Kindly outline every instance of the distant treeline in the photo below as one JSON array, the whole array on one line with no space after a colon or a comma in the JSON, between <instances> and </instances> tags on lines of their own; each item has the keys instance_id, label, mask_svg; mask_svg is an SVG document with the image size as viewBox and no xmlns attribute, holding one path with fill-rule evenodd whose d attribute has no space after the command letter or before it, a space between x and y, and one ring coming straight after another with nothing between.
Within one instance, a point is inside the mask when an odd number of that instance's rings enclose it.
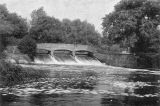
<instances>
[{"instance_id":1,"label":"distant treeline","mask_svg":"<svg viewBox=\"0 0 160 106\"><path fill-rule=\"evenodd\" d=\"M93 45L98 45L100 41L101 37L100 33L98 33L95 29L94 25L91 24L86 21L82 21L79 19L74 20L72 21L68 19L63 19L61 22L60 20L55 18L55 17L48 16L47 14L42 7L36 10L33 10L32 14L31 12L31 19L29 22L28 20L23 18L16 13L10 13L6 7L6 5L2 5L1 3L0 8L0 34L3 35L3 44L15 45L19 43L21 39L22 39L27 36L27 38L29 37L34 40L38 43L69 43ZM5 37L5 41L4 39Z\"/></svg>"}]
</instances>

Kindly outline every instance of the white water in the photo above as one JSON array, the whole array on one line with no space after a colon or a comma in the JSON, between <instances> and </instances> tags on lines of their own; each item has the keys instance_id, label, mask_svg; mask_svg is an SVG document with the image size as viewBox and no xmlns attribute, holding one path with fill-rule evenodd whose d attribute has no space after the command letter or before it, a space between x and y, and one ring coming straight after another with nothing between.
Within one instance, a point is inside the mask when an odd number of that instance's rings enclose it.
<instances>
[{"instance_id":1,"label":"white water","mask_svg":"<svg viewBox=\"0 0 160 106\"><path fill-rule=\"evenodd\" d=\"M35 63L40 64L54 64L52 63L57 64L59 63L55 58L48 54L44 55L38 55L34 60Z\"/></svg>"},{"instance_id":2,"label":"white water","mask_svg":"<svg viewBox=\"0 0 160 106\"><path fill-rule=\"evenodd\" d=\"M93 57L83 56L75 56L75 60L79 63L77 64L86 65L103 65L99 60Z\"/></svg>"},{"instance_id":3,"label":"white water","mask_svg":"<svg viewBox=\"0 0 160 106\"><path fill-rule=\"evenodd\" d=\"M103 64L97 59L96 58L87 56L88 55L82 56L76 56L74 57L70 55L66 56L68 55L64 56L52 56L48 54L43 55L45 54L41 55L39 55L35 58L34 62L37 64L58 64L73 65L90 65L101 66L105 64Z\"/></svg>"}]
</instances>

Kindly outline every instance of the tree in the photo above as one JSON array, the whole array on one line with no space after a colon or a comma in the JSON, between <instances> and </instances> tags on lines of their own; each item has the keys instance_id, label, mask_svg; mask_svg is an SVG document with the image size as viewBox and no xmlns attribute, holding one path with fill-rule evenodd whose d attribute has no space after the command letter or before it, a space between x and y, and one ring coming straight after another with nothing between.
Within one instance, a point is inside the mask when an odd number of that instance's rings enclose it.
<instances>
[{"instance_id":1,"label":"tree","mask_svg":"<svg viewBox=\"0 0 160 106\"><path fill-rule=\"evenodd\" d=\"M26 20L22 18L15 13L9 13L9 11L7 9L5 4L0 4L0 56L1 54L7 45L12 44L18 43L17 42L16 43L17 39L24 37L28 32L28 28Z\"/></svg>"},{"instance_id":2,"label":"tree","mask_svg":"<svg viewBox=\"0 0 160 106\"><path fill-rule=\"evenodd\" d=\"M4 47L5 47L6 44L13 44L13 42L18 41L15 39L18 39L24 37L28 32L28 28L26 20L22 18L15 13L9 13L9 12L6 7L6 5L2 4L0 4L0 33L1 39L4 39L1 42L1 46L2 44L4 45L1 49ZM8 40L11 38L13 38L12 40ZM14 39L15 41L11 41Z\"/></svg>"},{"instance_id":3,"label":"tree","mask_svg":"<svg viewBox=\"0 0 160 106\"><path fill-rule=\"evenodd\" d=\"M95 29L94 25L91 24L85 21L82 21L78 19L76 20L71 21L68 19L64 19L62 22L57 19L53 17L48 16L44 10L43 11L43 7L42 7L37 10L34 10L31 15L32 19L31 23L30 36L34 39L39 43L70 43L75 44L75 43L79 44L83 44L96 45L98 44L100 35Z\"/></svg>"},{"instance_id":4,"label":"tree","mask_svg":"<svg viewBox=\"0 0 160 106\"><path fill-rule=\"evenodd\" d=\"M63 19L62 21L62 25L64 37L64 43L74 43L75 41L75 37L72 33L72 28L71 27L72 21L68 19Z\"/></svg>"},{"instance_id":5,"label":"tree","mask_svg":"<svg viewBox=\"0 0 160 106\"><path fill-rule=\"evenodd\" d=\"M80 44L94 45L98 45L100 37L100 35L95 29L94 25L91 24L86 21L82 21L78 19L71 21L67 19L64 19L62 22L63 29L66 40L65 41L66 43L70 43L75 44L73 43Z\"/></svg>"},{"instance_id":6,"label":"tree","mask_svg":"<svg viewBox=\"0 0 160 106\"><path fill-rule=\"evenodd\" d=\"M0 56L3 50L4 50L8 43L6 39L8 36L9 35L11 34L13 30L9 23L1 19L0 20Z\"/></svg>"},{"instance_id":7,"label":"tree","mask_svg":"<svg viewBox=\"0 0 160 106\"><path fill-rule=\"evenodd\" d=\"M44 10L43 11L43 7L39 8L38 10L34 10L31 15L32 20L31 23L30 35L34 40L35 38L36 42L41 43L62 43L63 41L63 33L61 23L59 20L53 17L48 16Z\"/></svg>"},{"instance_id":8,"label":"tree","mask_svg":"<svg viewBox=\"0 0 160 106\"><path fill-rule=\"evenodd\" d=\"M38 8L40 9L34 10L33 10L31 14L31 20L32 18L31 23L32 27L33 26L37 24L38 20L40 17L44 17L48 15L46 13L43 8L43 7Z\"/></svg>"},{"instance_id":9,"label":"tree","mask_svg":"<svg viewBox=\"0 0 160 106\"><path fill-rule=\"evenodd\" d=\"M19 49L21 53L26 54L27 54L33 61L36 54L36 48L37 48L35 40L34 40L28 36L25 36L18 45L18 49Z\"/></svg>"},{"instance_id":10,"label":"tree","mask_svg":"<svg viewBox=\"0 0 160 106\"><path fill-rule=\"evenodd\" d=\"M115 10L111 13L106 15L103 19L103 24L102 22L103 30L103 35L108 45L118 44L123 47L129 47L131 48L131 52L136 54L144 52L142 53L149 53L158 52L159 46L156 46L160 44L160 32L157 28L157 27L160 23L160 3L155 1L145 0L122 0L115 6Z\"/></svg>"},{"instance_id":11,"label":"tree","mask_svg":"<svg viewBox=\"0 0 160 106\"><path fill-rule=\"evenodd\" d=\"M0 56L5 47L7 43L6 42L6 35L11 34L12 30L12 28L11 28L9 23L5 21L5 16L8 15L8 11L5 5L0 5Z\"/></svg>"},{"instance_id":12,"label":"tree","mask_svg":"<svg viewBox=\"0 0 160 106\"><path fill-rule=\"evenodd\" d=\"M24 19L16 14L17 13L9 13L9 12L6 7L6 5L2 4L0 4L0 19L4 21L9 23L13 30L11 34L9 35L16 38L21 38L25 36L28 32L28 26L26 20L27 19Z\"/></svg>"},{"instance_id":13,"label":"tree","mask_svg":"<svg viewBox=\"0 0 160 106\"><path fill-rule=\"evenodd\" d=\"M6 20L8 15L9 15L9 13L8 9L7 9L5 4L0 4L0 19L5 20Z\"/></svg>"},{"instance_id":14,"label":"tree","mask_svg":"<svg viewBox=\"0 0 160 106\"><path fill-rule=\"evenodd\" d=\"M33 26L31 27L30 32L31 37L37 41L39 43L62 43L63 41L63 33L61 23L58 19L56 19L53 17L48 16L44 16L39 18L38 19L37 23Z\"/></svg>"},{"instance_id":15,"label":"tree","mask_svg":"<svg viewBox=\"0 0 160 106\"><path fill-rule=\"evenodd\" d=\"M15 13L10 13L7 17L7 21L10 22L11 26L13 27L13 31L11 36L17 38L22 38L26 35L28 34L28 27L26 19L24 19L20 16L19 16Z\"/></svg>"}]
</instances>

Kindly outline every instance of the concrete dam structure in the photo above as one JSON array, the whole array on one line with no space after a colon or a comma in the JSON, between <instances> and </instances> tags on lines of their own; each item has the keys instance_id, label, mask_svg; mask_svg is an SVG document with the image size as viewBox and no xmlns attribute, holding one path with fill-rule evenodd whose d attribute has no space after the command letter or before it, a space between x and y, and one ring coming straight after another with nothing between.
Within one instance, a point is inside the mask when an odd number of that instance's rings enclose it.
<instances>
[{"instance_id":1,"label":"concrete dam structure","mask_svg":"<svg viewBox=\"0 0 160 106\"><path fill-rule=\"evenodd\" d=\"M65 44L43 43L39 43L41 44L37 44L37 54L34 60L36 64L59 64L74 65L102 65L102 63L94 56L94 52L97 51L92 47L87 45L73 44Z\"/></svg>"}]
</instances>

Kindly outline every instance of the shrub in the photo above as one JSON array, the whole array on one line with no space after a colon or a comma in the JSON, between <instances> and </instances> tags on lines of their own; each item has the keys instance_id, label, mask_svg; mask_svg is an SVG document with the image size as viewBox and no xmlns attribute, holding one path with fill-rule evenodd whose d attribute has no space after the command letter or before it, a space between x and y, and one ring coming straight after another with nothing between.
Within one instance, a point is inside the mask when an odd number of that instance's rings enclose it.
<instances>
[{"instance_id":1,"label":"shrub","mask_svg":"<svg viewBox=\"0 0 160 106\"><path fill-rule=\"evenodd\" d=\"M24 68L18 65L13 65L15 64L8 63L3 60L0 60L0 87L8 86L12 86L16 84L21 84L30 82L35 81L37 81L41 79L42 78L47 78L48 76L48 71L46 70L38 70L30 68Z\"/></svg>"},{"instance_id":2,"label":"shrub","mask_svg":"<svg viewBox=\"0 0 160 106\"><path fill-rule=\"evenodd\" d=\"M34 40L28 36L27 36L23 38L18 45L18 49L19 49L21 53L27 54L31 59L32 60L33 60L36 54L36 48L37 48L35 40Z\"/></svg>"}]
</instances>

